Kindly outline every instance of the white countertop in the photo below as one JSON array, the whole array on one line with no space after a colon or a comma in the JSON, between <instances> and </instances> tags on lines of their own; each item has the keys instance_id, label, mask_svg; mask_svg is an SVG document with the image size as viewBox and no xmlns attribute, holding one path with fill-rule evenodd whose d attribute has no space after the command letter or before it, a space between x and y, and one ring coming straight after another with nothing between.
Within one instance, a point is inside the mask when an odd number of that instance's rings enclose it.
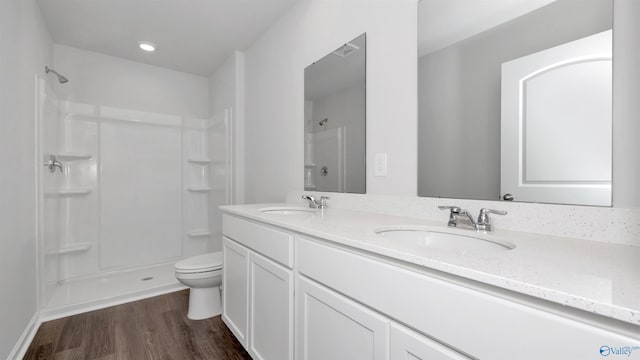
<instances>
[{"instance_id":1,"label":"white countertop","mask_svg":"<svg viewBox=\"0 0 640 360\"><path fill-rule=\"evenodd\" d=\"M488 235L479 236L508 241L516 245L516 249L500 251L466 251L444 250L400 243L376 234L374 230L390 226L405 225L424 226L434 230L476 236L480 235L472 230L450 228L446 226L446 217L440 222L329 208L306 217L261 213L259 209L274 206L301 207L293 204L254 204L248 205L221 206L224 212L241 216L403 261L481 282L619 320L640 326L640 247L609 244L601 242L547 236L496 229Z\"/></svg>"}]
</instances>

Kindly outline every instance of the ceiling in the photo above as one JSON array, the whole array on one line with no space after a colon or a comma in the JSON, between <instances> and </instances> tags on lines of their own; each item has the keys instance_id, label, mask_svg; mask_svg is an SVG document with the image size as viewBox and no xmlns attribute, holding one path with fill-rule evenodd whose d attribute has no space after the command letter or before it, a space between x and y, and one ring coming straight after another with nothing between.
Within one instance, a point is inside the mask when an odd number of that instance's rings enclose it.
<instances>
[{"instance_id":1,"label":"ceiling","mask_svg":"<svg viewBox=\"0 0 640 360\"><path fill-rule=\"evenodd\" d=\"M131 60L204 76L210 75L233 51L246 49L279 17L294 4L296 0L38 0L40 7L54 42ZM156 44L156 51L152 53L143 52L138 47L138 41L148 41Z\"/></svg>"},{"instance_id":2,"label":"ceiling","mask_svg":"<svg viewBox=\"0 0 640 360\"><path fill-rule=\"evenodd\" d=\"M532 11L557 0L421 0L418 9L418 55L422 56L441 49Z\"/></svg>"}]
</instances>

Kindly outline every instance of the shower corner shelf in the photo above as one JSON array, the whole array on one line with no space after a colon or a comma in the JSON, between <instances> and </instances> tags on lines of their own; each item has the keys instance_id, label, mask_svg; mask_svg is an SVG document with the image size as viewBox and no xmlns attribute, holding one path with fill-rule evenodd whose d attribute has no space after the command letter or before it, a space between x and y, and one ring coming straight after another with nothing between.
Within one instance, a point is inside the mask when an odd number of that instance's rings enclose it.
<instances>
[{"instance_id":1,"label":"shower corner shelf","mask_svg":"<svg viewBox=\"0 0 640 360\"><path fill-rule=\"evenodd\" d=\"M305 168L315 168L316 166L316 164L314 163L307 163L303 166L305 166Z\"/></svg>"},{"instance_id":2,"label":"shower corner shelf","mask_svg":"<svg viewBox=\"0 0 640 360\"><path fill-rule=\"evenodd\" d=\"M195 229L197 230L192 230L187 232L187 234L188 236L193 238L198 237L208 237L212 234L211 233L208 229Z\"/></svg>"},{"instance_id":3,"label":"shower corner shelf","mask_svg":"<svg viewBox=\"0 0 640 360\"><path fill-rule=\"evenodd\" d=\"M187 190L190 192L198 192L202 193L205 192L209 192L213 189L211 187L207 186L192 186L187 188Z\"/></svg>"},{"instance_id":4,"label":"shower corner shelf","mask_svg":"<svg viewBox=\"0 0 640 360\"><path fill-rule=\"evenodd\" d=\"M60 152L62 153L53 154L58 160L63 161L71 161L88 160L92 158L94 156L91 154L84 153L80 153Z\"/></svg>"},{"instance_id":5,"label":"shower corner shelf","mask_svg":"<svg viewBox=\"0 0 640 360\"><path fill-rule=\"evenodd\" d=\"M64 189L50 190L45 192L45 195L54 196L76 196L87 195L91 193L92 189L90 188L67 188L69 189Z\"/></svg>"},{"instance_id":6,"label":"shower corner shelf","mask_svg":"<svg viewBox=\"0 0 640 360\"><path fill-rule=\"evenodd\" d=\"M72 244L48 251L47 253L51 255L63 255L82 252L88 251L91 248L92 244L90 243L74 243L76 244Z\"/></svg>"},{"instance_id":7,"label":"shower corner shelf","mask_svg":"<svg viewBox=\"0 0 640 360\"><path fill-rule=\"evenodd\" d=\"M187 161L190 163L200 165L204 165L202 166L208 165L212 162L210 159L204 158L189 158Z\"/></svg>"}]
</instances>

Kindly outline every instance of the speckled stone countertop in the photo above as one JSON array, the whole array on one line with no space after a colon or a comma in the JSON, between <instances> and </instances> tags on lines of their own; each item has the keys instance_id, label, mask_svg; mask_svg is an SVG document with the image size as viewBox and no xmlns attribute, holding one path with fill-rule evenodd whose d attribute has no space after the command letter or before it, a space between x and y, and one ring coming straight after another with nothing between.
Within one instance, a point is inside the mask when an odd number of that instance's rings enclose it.
<instances>
[{"instance_id":1,"label":"speckled stone countertop","mask_svg":"<svg viewBox=\"0 0 640 360\"><path fill-rule=\"evenodd\" d=\"M640 326L640 247L541 235L496 229L491 234L481 234L471 230L448 228L445 221L439 222L332 208L300 215L264 214L260 209L286 206L297 207L301 205L273 204L246 205L222 206L224 212L241 216L403 261L572 307ZM446 250L402 242L375 234L376 229L402 225L418 226L431 230L475 236L490 240L507 241L517 246L512 250L486 251L482 250L472 251Z\"/></svg>"}]
</instances>

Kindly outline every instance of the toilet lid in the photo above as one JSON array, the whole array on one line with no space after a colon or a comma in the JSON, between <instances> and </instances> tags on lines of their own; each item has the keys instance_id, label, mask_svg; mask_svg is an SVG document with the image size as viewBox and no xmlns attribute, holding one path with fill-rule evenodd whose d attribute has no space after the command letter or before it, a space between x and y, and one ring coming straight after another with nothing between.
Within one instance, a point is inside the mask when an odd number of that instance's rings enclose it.
<instances>
[{"instance_id":1,"label":"toilet lid","mask_svg":"<svg viewBox=\"0 0 640 360\"><path fill-rule=\"evenodd\" d=\"M213 252L188 258L180 261L175 264L175 269L179 271L194 271L213 270L221 268L223 263L222 256L222 252Z\"/></svg>"}]
</instances>

